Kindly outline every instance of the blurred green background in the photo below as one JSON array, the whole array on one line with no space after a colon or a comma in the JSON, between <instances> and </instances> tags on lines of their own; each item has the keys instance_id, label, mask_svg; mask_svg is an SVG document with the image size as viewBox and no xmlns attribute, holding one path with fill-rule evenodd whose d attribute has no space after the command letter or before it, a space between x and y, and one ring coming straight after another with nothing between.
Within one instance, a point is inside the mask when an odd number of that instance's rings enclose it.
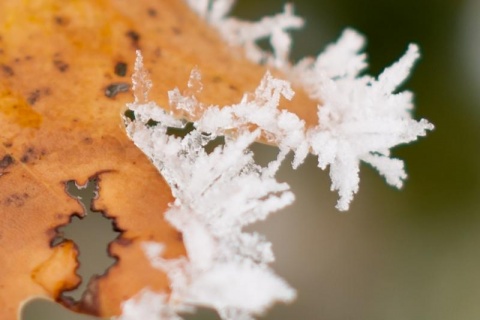
<instances>
[{"instance_id":1,"label":"blurred green background","mask_svg":"<svg viewBox=\"0 0 480 320\"><path fill-rule=\"evenodd\" d=\"M409 177L402 191L393 190L368 166L362 166L360 190L348 213L339 213L334 208L338 196L330 191L328 174L317 169L313 158L295 172L285 164L279 178L290 183L297 196L295 204L255 227L272 240L277 258L274 269L298 290L298 299L291 305L275 305L263 319L380 320L480 320L480 178L480 0L316 0L295 0L296 12L307 20L305 30L295 32L294 58L318 54L328 43L336 40L344 28L353 27L368 38L369 74L376 75L402 55L411 41L420 44L423 58L416 66L413 76L402 88L416 92L416 118L428 118L437 128L426 137L411 145L395 148L394 155L406 161ZM276 0L239 0L234 15L250 19L258 19L265 15L281 11L284 2ZM25 310L23 320L51 319L56 320L93 319L68 313L50 303L32 302ZM188 319L217 319L212 313L204 312ZM257 146L256 151L272 157L273 149ZM88 237L96 230L90 229Z\"/></svg>"}]
</instances>

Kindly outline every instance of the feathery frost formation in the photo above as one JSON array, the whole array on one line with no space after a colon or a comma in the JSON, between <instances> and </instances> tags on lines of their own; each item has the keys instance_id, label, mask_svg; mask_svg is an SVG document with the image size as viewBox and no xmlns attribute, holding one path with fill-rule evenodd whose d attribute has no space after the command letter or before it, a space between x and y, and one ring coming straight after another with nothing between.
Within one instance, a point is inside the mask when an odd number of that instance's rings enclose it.
<instances>
[{"instance_id":1,"label":"feathery frost formation","mask_svg":"<svg viewBox=\"0 0 480 320\"><path fill-rule=\"evenodd\" d=\"M137 319L136 308L141 312L145 312L144 305L156 300L157 305L149 309L160 319L178 319L175 310L184 310L190 306L205 306L217 309L222 319L252 319L252 314L260 314L275 301L292 302L296 292L271 271L268 264L274 260L271 245L260 234L243 232L243 227L265 218L270 214L292 203L294 198L287 184L278 182L274 177L284 156L282 150L278 158L265 167L255 164L252 152L247 148L262 135L270 136L276 141L284 140L289 149L297 142L286 137L291 129L299 131L304 126L299 119L277 109L280 97L291 98L293 93L288 83L267 75L251 99L246 96L239 104L220 109L216 107L203 108L193 96L184 95L177 89L170 91L170 106L175 112L196 115L195 128L183 138L168 134L169 128L184 128L185 123L146 99L150 84L145 75L140 54L137 59L134 86L136 94L136 102L128 106L134 113L135 120L126 119L128 134L139 148L147 155L169 183L175 199L165 216L167 220L183 234L184 244L188 253L188 259L166 260L161 258L162 244L145 243L145 252L154 265L167 273L173 291L168 298L145 291L137 300L128 301L124 306L124 313L121 319ZM205 147L219 136L225 136L225 143L208 153ZM198 70L192 70L189 88L201 88ZM260 127L253 131L248 130L252 122ZM237 129L234 136L225 133L233 128Z\"/></svg>"},{"instance_id":2,"label":"feathery frost formation","mask_svg":"<svg viewBox=\"0 0 480 320\"><path fill-rule=\"evenodd\" d=\"M366 68L365 55L359 53L364 44L364 38L352 30L346 30L336 44L330 46L315 59L304 59L292 68L290 73L296 83L300 83L313 99L324 102L318 109L319 126L309 130L307 134L312 153L318 156L318 166L323 169L330 165L330 175L332 182L332 190L338 190L340 197L337 208L341 210L347 210L354 194L358 191L360 160L368 163L378 170L390 185L400 188L406 176L403 160L389 158L391 148L397 145L414 141L420 136L424 136L427 130L432 130L434 126L424 119L417 121L411 118L412 105L412 93L407 91L395 93L398 88L408 76L413 65L419 55L417 45L410 45L404 56L397 62L385 70L377 79L359 74Z\"/></svg>"},{"instance_id":3,"label":"feathery frost formation","mask_svg":"<svg viewBox=\"0 0 480 320\"><path fill-rule=\"evenodd\" d=\"M366 55L361 52L365 39L353 30L346 30L335 44L330 45L318 57L305 59L294 65L289 62L291 39L286 31L303 26L303 20L293 14L292 7L287 5L283 13L254 22L241 21L227 16L234 0L187 0L191 7L215 27L229 43L243 48L250 60L280 69L287 75L288 81L277 79L267 72L254 93L246 94L238 104L223 107L201 105L194 95L203 89L200 70L193 69L185 93L175 88L169 92L170 113L148 100L148 92L152 86L144 69L141 54L138 53L134 78L135 103L128 105L135 117L126 119L127 132L136 145L147 155L169 183L175 198L165 218L182 233L188 257L175 260L162 259L163 244L145 243L144 248L153 265L167 273L173 290L169 296L146 291L124 304L121 320L144 319L178 320L180 312L186 312L199 305L216 309L223 319L248 320L263 312L275 301L290 302L296 294L283 280L274 274L268 266L274 259L270 244L260 234L244 232L243 228L292 203L295 198L287 184L276 181L275 175L288 152L294 152L293 168L299 166L310 152L317 156L319 168L329 168L333 189L339 192L338 209L346 211L359 185L359 165L362 160L377 169L391 186L400 187L406 177L403 161L390 158L390 148L413 141L434 127L426 120L415 121L411 116L413 105L410 91L397 92L419 55L417 46L410 45L405 55L376 78L361 74L367 66ZM294 114L278 108L280 99L293 99L292 83L302 87L312 99L318 101L318 125L309 128ZM263 168L256 164L249 146L261 137L279 146L278 157ZM186 119L193 122L193 129L182 138L171 134L171 128L185 129ZM272 53L262 51L255 42L264 38L270 39ZM211 150L211 144L219 137L224 137L225 143Z\"/></svg>"},{"instance_id":4,"label":"feathery frost formation","mask_svg":"<svg viewBox=\"0 0 480 320\"><path fill-rule=\"evenodd\" d=\"M318 166L323 169L330 167L330 176L332 180L332 190L338 191L340 198L336 208L347 211L351 201L359 186L359 168L361 160L368 163L378 170L390 185L400 188L406 176L403 161L390 158L390 149L397 145L413 141L434 128L427 120L415 121L411 116L413 95L410 91L397 92L398 88L407 78L413 65L419 56L418 46L412 44L400 60L388 68L376 79L362 73L367 68L366 55L362 51L365 44L365 38L352 29L345 30L337 42L328 46L325 51L315 58L305 58L293 66L289 58L292 39L287 31L303 27L303 20L294 14L292 5L286 5L282 13L270 17L266 17L257 22L248 22L227 16L235 1L231 0L187 0L191 7L217 29L227 42L234 46L241 46L252 61L281 69L287 76L290 82L305 89L311 98L319 102L318 112L319 124L313 128L309 128L304 132L310 152L318 156ZM256 42L263 39L269 39L272 49L272 53L261 50ZM304 156L296 154L297 158L294 168Z\"/></svg>"}]
</instances>

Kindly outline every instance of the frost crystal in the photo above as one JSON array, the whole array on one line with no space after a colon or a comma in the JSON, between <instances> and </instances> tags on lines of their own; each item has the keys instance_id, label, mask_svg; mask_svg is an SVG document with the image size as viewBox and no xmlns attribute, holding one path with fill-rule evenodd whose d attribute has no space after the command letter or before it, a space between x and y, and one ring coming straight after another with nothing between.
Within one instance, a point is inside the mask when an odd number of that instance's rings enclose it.
<instances>
[{"instance_id":1,"label":"frost crystal","mask_svg":"<svg viewBox=\"0 0 480 320\"><path fill-rule=\"evenodd\" d=\"M183 234L184 243L188 253L188 259L162 260L159 244L145 244L145 250L154 265L166 271L170 279L172 290L170 300L179 301L188 306L206 306L215 308L224 319L251 319L252 314L260 314L275 301L292 301L296 294L286 283L272 272L267 264L274 260L270 244L260 234L243 232L243 228L292 203L294 198L287 184L277 182L274 176L289 149L309 149L303 142L304 123L297 118L277 109L281 97L292 98L293 92L288 83L274 78L267 74L252 98L245 97L239 104L223 108L212 107L203 109L193 96L183 95L177 88L169 93L171 109L179 113L200 115L194 123L195 129L182 138L167 134L169 128L183 128L185 124L152 103L135 103L128 106L135 114L135 121L127 121L127 132L137 146L145 152L167 180L176 199L166 214L166 219ZM263 135L282 146L278 158L264 168L255 164L252 152L247 148ZM208 153L205 147L220 135L225 136L225 143ZM190 81L191 87L201 88L198 71L193 70ZM137 73L143 72L140 55L137 61ZM225 133L236 127L236 136L230 136ZM259 128L250 132L250 124L256 124ZM169 310L163 301L161 312ZM299 136L291 135L292 130L298 131ZM158 123L152 127L151 120ZM147 93L141 92L143 98Z\"/></svg>"},{"instance_id":2,"label":"frost crystal","mask_svg":"<svg viewBox=\"0 0 480 320\"><path fill-rule=\"evenodd\" d=\"M427 130L433 129L433 125L424 120L418 122L411 117L412 103L412 94L407 91L397 93L395 92L408 76L411 68L419 55L417 45L410 45L406 53L398 62L386 69L377 79L367 76L361 76L360 72L366 67L365 55L358 53L363 46L365 39L352 30L346 30L336 44L330 46L314 60L309 59L300 62L292 68L292 73L297 82L301 83L312 98L324 102L318 109L319 125L307 131L312 153L317 154L319 167L323 169L330 165L330 174L332 181L332 189L339 192L340 198L337 208L341 210L347 210L350 202L358 189L359 179L358 175L360 160L368 163L378 170L386 179L389 184L399 188L406 177L403 161L389 158L390 150L394 146L416 140L418 136L424 136Z\"/></svg>"},{"instance_id":3,"label":"frost crystal","mask_svg":"<svg viewBox=\"0 0 480 320\"><path fill-rule=\"evenodd\" d=\"M157 294L147 290L144 290L134 299L125 302L122 306L122 315L116 319L119 320L131 320L135 319L150 320L183 320L178 315L179 312L187 312L191 310L180 308L175 308L175 306L168 302L168 296L165 294Z\"/></svg>"},{"instance_id":4,"label":"frost crystal","mask_svg":"<svg viewBox=\"0 0 480 320\"><path fill-rule=\"evenodd\" d=\"M134 119L125 119L128 135L151 160L168 182L175 198L165 216L168 221L182 233L188 257L169 261L162 258L163 244L144 243L145 252L154 266L165 271L169 278L172 291L168 296L145 291L136 298L124 303L122 319L180 319L177 313L199 305L216 309L222 318L231 320L252 319L277 301L290 302L296 297L294 291L267 266L274 260L270 243L258 234L245 232L243 228L292 203L295 198L287 184L278 182L274 176L288 153L294 152L293 168L299 166L310 152L317 156L319 168L329 168L333 189L339 192L338 210L346 210L359 186L359 166L361 161L368 163L379 171L390 185L400 188L406 176L403 161L390 158L390 148L413 141L434 127L428 121L411 119L412 95L409 91L397 92L419 55L417 46L410 45L405 55L376 78L361 74L367 66L366 55L361 52L365 39L354 30L346 30L339 39L316 58L305 59L294 65L289 62L290 40L287 30L302 27L303 19L294 16L292 6L286 6L283 13L254 22L246 22L227 17L234 0L186 0L192 8L220 31L228 42L244 48L247 56L256 62L282 69L290 81L277 79L267 72L254 93L247 94L236 104L222 107L201 105L195 95L203 89L200 70L192 70L187 90L172 89L169 93L170 113L147 99L151 84L143 67L142 57L138 52L134 78L135 102L127 106L134 112ZM318 125L306 128L305 122L292 113L278 108L280 99L293 99L292 83L303 88L312 100L318 101ZM255 163L249 146L260 138L279 146L278 156L264 168ZM193 122L193 130L180 137L170 134L171 129L186 129L185 118ZM261 38L270 38L273 54L260 50L256 43ZM210 150L218 137L224 137L224 143Z\"/></svg>"},{"instance_id":5,"label":"frost crystal","mask_svg":"<svg viewBox=\"0 0 480 320\"><path fill-rule=\"evenodd\" d=\"M302 27L304 20L294 15L292 5L286 5L283 13L270 17L266 17L257 22L247 22L215 13L216 7L223 3L228 4L229 11L233 5L232 1L215 0L198 12L208 20L230 44L243 47L247 55L252 61L281 69L293 84L300 86L309 94L310 98L319 102L318 112L319 124L313 128L309 128L303 133L305 137L301 150L296 150L294 167L299 165L309 151L318 157L318 166L323 169L330 167L330 176L332 180L332 190L338 191L340 198L337 205L338 210L347 210L351 201L359 186L359 167L361 161L368 163L378 170L390 185L400 188L406 176L403 161L390 158L390 149L397 145L413 141L435 127L426 120L415 121L411 116L413 95L410 91L396 92L408 76L413 65L420 55L417 45L410 45L405 55L397 62L387 69L376 79L361 73L367 68L366 55L362 51L365 41L363 37L354 30L347 29L336 43L328 46L324 52L314 59L307 58L292 66L289 59L291 38L287 31ZM256 44L257 40L270 39L273 54L263 51ZM218 17L211 20L210 16Z\"/></svg>"}]
</instances>

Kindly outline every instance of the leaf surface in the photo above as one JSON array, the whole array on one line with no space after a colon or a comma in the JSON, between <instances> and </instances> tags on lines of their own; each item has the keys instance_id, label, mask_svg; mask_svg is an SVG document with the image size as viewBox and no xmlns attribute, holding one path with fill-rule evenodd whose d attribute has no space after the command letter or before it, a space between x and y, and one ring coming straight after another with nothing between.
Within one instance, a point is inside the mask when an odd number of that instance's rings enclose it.
<instances>
[{"instance_id":1,"label":"leaf surface","mask_svg":"<svg viewBox=\"0 0 480 320\"><path fill-rule=\"evenodd\" d=\"M135 147L124 132L121 115L125 109L125 104L133 100L130 83L136 49L141 49L154 86L150 97L160 105L168 106L167 91L176 87L185 88L192 68L199 67L206 87L197 97L202 103L225 105L238 102L244 93L255 89L265 72L264 68L248 62L239 51L226 45L212 28L199 18L180 0L139 0L133 1L111 0L1 0L0 5L0 299L1 320L17 320L20 306L30 298L39 296L55 299L75 311L106 317L119 314L121 302L131 297L147 286L153 290L169 292L169 284L165 275L150 266L140 246L142 241L154 241L166 244L165 258L171 258L186 254L180 234L163 220L163 214L173 198L166 183L142 152ZM73 214L82 215L83 208L66 193L65 182L73 180L82 185L94 176L99 182L99 195L92 206L115 221L116 226L123 234L109 246L109 254L117 258L117 263L103 275L91 280L87 291L80 301L71 301L63 297L62 293L75 287L81 279L75 274L78 253L74 244L68 241L53 247L57 227L68 224ZM285 106L310 123L316 122L316 107L300 90L291 104Z\"/></svg>"}]
</instances>

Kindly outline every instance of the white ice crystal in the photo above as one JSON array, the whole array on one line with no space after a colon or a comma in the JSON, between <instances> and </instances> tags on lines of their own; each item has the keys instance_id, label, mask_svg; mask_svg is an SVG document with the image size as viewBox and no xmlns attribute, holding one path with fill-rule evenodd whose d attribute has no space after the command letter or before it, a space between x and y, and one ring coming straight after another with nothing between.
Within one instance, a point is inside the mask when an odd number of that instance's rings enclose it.
<instances>
[{"instance_id":1,"label":"white ice crystal","mask_svg":"<svg viewBox=\"0 0 480 320\"><path fill-rule=\"evenodd\" d=\"M282 68L287 66L290 52L291 42L291 38L286 31L300 29L304 24L303 18L294 15L292 4L285 4L283 12L271 17L265 17L257 22L250 22L227 16L236 1L232 0L186 0L192 9L208 21L211 25L215 26L227 42L234 46L243 48L247 57L258 63L266 63ZM269 39L273 50L273 55L262 50L258 47L257 42L263 39Z\"/></svg>"},{"instance_id":2,"label":"white ice crystal","mask_svg":"<svg viewBox=\"0 0 480 320\"><path fill-rule=\"evenodd\" d=\"M140 53L138 53L133 80L135 102L128 106L134 115L133 119L125 118L127 133L134 142L151 160L168 182L175 198L164 217L182 233L188 257L172 260L162 258L163 244L145 242L144 250L153 265L167 273L171 286L171 293L167 296L144 291L135 299L124 302L122 320L145 319L179 320L178 312L197 306L211 307L217 310L222 319L246 320L264 312L272 303L279 301L288 302L294 299L296 292L270 269L269 265L274 259L270 243L259 234L245 232L244 227L260 220L292 203L295 198L287 184L276 181L275 175L289 151L294 153L293 168L299 166L309 153L317 155L319 168L329 168L333 189L339 192L338 210L346 210L359 186L359 165L362 160L377 169L392 186L401 187L406 176L403 161L389 157L391 147L415 140L434 127L426 120L417 121L412 118L412 93L397 92L419 55L417 46L410 45L405 55L376 78L365 75L366 55L361 52L365 39L354 30L346 30L339 39L316 58L305 59L294 65L289 62L291 39L286 30L302 27L303 20L293 14L293 8L287 4L283 13L254 22L240 21L227 16L234 0L186 0L192 8L216 28L229 43L244 48L247 56L256 62L279 68L286 74L288 81L274 78L268 71L253 93L248 93L236 104L225 106L206 106L199 103L195 95L202 90L201 70L192 70L187 90L172 89L169 93L169 112L147 99L152 85L145 71ZM318 102L318 125L306 127L305 122L293 113L278 108L281 99L292 99L294 95L291 84L301 86L311 99ZM278 157L264 167L257 165L248 146L261 138L279 147ZM171 134L172 129L185 129L186 119L193 122L193 129L182 137ZM269 38L273 53L263 52L257 45L257 40ZM224 143L211 150L210 145L219 137L224 137Z\"/></svg>"},{"instance_id":3,"label":"white ice crystal","mask_svg":"<svg viewBox=\"0 0 480 320\"><path fill-rule=\"evenodd\" d=\"M116 319L119 320L183 320L178 314L180 312L186 312L191 311L180 307L176 308L174 304L170 303L168 295L155 293L145 289L134 298L123 303L122 308L122 315Z\"/></svg>"},{"instance_id":4,"label":"white ice crystal","mask_svg":"<svg viewBox=\"0 0 480 320\"><path fill-rule=\"evenodd\" d=\"M338 210L347 210L352 199L359 187L359 167L361 161L368 163L378 170L388 183L400 189L406 176L403 161L390 158L390 149L395 146L413 141L434 127L426 120L415 121L411 116L413 95L410 91L396 92L408 76L413 65L419 56L418 47L410 44L405 55L397 62L387 69L376 79L361 73L367 68L366 55L361 52L365 43L364 37L353 30L347 29L336 43L330 45L316 58L306 58L294 65L290 64L289 55L292 40L287 30L301 28L304 20L294 15L292 5L286 5L283 13L270 17L266 17L257 22L248 22L215 13L215 6L203 6L202 17L217 16L215 20L206 18L230 44L243 47L247 55L252 61L281 69L292 83L303 88L311 98L319 103L318 111L319 125L313 128L307 128L301 150L296 149L294 167L299 165L309 151L318 157L318 166L323 169L329 166L332 183L332 190L338 191L340 198L337 205ZM273 54L263 51L256 44L257 40L268 38L272 47ZM229 11L233 5L232 1L215 0L210 3L228 2ZM302 135L295 131L297 137Z\"/></svg>"},{"instance_id":5,"label":"white ice crystal","mask_svg":"<svg viewBox=\"0 0 480 320\"><path fill-rule=\"evenodd\" d=\"M397 62L386 70L376 79L369 76L363 76L359 73L366 67L365 55L359 53L364 43L363 37L352 30L346 30L336 44L330 46L314 60L310 59L299 62L292 70L295 80L301 84L313 99L324 102L318 108L319 125L308 130L307 135L309 139L312 153L317 154L319 167L323 169L330 165L330 174L332 181L332 189L339 192L340 198L337 208L345 211L358 189L359 179L358 175L360 160L369 163L384 176L389 184L399 188L406 177L403 161L389 158L391 148L397 145L410 142L426 134L427 130L433 129L433 125L424 120L418 122L411 117L412 103L412 94L407 91L396 93L397 89L405 80L419 55L417 45L410 45L405 55Z\"/></svg>"},{"instance_id":6,"label":"white ice crystal","mask_svg":"<svg viewBox=\"0 0 480 320\"><path fill-rule=\"evenodd\" d=\"M292 98L293 92L287 81L275 79L268 73L254 94L245 96L238 104L221 109L214 107L205 108L197 103L194 95L183 95L177 88L169 92L170 108L175 114L198 115L194 125L195 129L182 138L167 134L169 128L184 128L184 123L151 102L139 103L148 95L149 81L142 76L134 76L145 81L134 81L134 91L140 95L129 107L134 113L135 121L127 120L127 132L138 147L149 157L169 183L175 200L164 217L183 234L183 241L188 253L188 259L162 260L159 244L145 244L145 249L153 264L166 272L170 280L172 291L169 301L181 302L183 306L207 306L217 310L223 319L251 319L253 314L260 314L275 301L292 301L296 294L283 280L274 274L267 264L274 260L270 244L261 236L255 233L245 233L243 228L292 203L294 198L287 184L276 181L274 176L287 151L303 149L300 153L308 153L308 147L304 142L304 123L297 117L277 109L281 98ZM280 145L279 157L264 168L254 163L252 152L247 149L261 135ZM209 153L204 148L219 135L225 136L225 143ZM200 77L197 70L193 69L188 88L201 88ZM143 75L142 59L139 53L136 65L136 74ZM163 299L161 312L171 310ZM236 129L235 136L225 135L232 128ZM258 129L250 131L251 124L256 124Z\"/></svg>"}]
</instances>

